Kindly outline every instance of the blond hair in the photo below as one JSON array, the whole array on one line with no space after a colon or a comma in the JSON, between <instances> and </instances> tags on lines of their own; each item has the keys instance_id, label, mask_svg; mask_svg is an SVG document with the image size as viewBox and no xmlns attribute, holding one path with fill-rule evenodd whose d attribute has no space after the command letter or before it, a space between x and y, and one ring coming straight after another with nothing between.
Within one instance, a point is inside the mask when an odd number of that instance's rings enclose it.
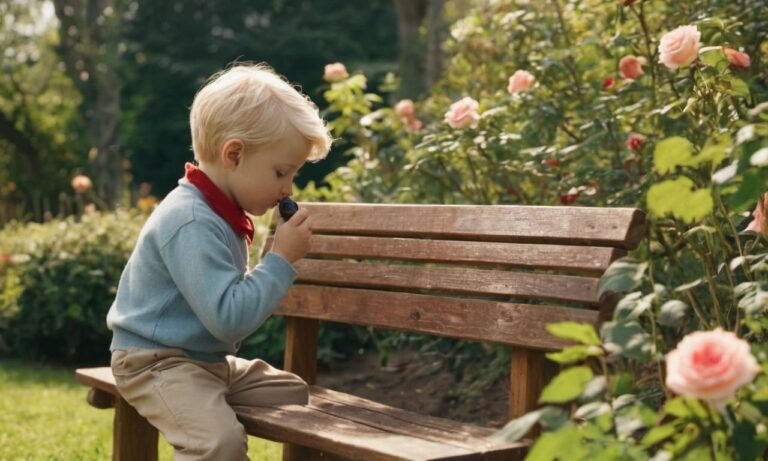
<instances>
[{"instance_id":1,"label":"blond hair","mask_svg":"<svg viewBox=\"0 0 768 461\"><path fill-rule=\"evenodd\" d=\"M190 125L194 155L198 161L214 162L219 151L228 139L239 139L244 142L246 152L252 151L283 138L293 128L308 140L311 146L307 161L317 161L325 157L329 151L332 139L316 105L268 66L264 64L247 64L239 63L213 75L196 94L190 112Z\"/></svg>"}]
</instances>

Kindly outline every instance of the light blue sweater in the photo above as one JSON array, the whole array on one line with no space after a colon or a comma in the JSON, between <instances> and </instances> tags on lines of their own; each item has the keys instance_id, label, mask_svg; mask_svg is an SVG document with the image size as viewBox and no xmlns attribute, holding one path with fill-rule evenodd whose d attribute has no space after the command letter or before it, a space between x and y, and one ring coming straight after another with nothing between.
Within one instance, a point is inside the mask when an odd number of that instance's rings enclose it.
<instances>
[{"instance_id":1,"label":"light blue sweater","mask_svg":"<svg viewBox=\"0 0 768 461\"><path fill-rule=\"evenodd\" d=\"M248 250L245 240L236 234L226 221L214 212L196 187L182 180L154 211L142 229L134 250L120 278L116 296L107 316L107 325L114 332L110 350L129 348L181 348L192 358L209 361L223 360L225 355L236 353L242 340L256 330L274 310L297 276L291 264L274 252L267 253L259 265L248 273Z\"/></svg>"}]
</instances>

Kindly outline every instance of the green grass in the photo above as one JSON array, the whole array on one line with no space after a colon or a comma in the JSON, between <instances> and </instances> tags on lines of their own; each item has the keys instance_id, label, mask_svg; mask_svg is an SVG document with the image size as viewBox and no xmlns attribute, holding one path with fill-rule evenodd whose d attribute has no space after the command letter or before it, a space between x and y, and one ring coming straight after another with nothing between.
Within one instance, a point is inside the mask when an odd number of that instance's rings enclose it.
<instances>
[{"instance_id":1,"label":"green grass","mask_svg":"<svg viewBox=\"0 0 768 461\"><path fill-rule=\"evenodd\" d=\"M113 411L95 409L86 403L87 388L75 381L73 369L46 366L15 360L2 359L0 363L0 461L37 460L83 461L111 460L112 425ZM251 437L249 441L249 455L251 459L273 461L281 459L282 445ZM172 448L160 437L160 461L172 461Z\"/></svg>"}]
</instances>

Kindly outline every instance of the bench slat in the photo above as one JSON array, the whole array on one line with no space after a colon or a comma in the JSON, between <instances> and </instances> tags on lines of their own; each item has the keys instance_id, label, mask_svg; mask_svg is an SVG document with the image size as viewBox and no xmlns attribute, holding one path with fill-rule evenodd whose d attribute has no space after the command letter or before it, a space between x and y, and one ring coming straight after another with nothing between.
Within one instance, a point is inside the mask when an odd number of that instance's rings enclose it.
<instances>
[{"instance_id":1,"label":"bench slat","mask_svg":"<svg viewBox=\"0 0 768 461\"><path fill-rule=\"evenodd\" d=\"M347 458L371 461L398 461L457 460L478 461L482 459L482 455L460 448L446 445L389 432L363 424L330 415L311 407L292 405L279 407L237 407L236 412L247 433L271 440L286 442L328 452Z\"/></svg>"},{"instance_id":2,"label":"bench slat","mask_svg":"<svg viewBox=\"0 0 768 461\"><path fill-rule=\"evenodd\" d=\"M318 234L338 234L372 236L444 238L463 240L541 243L562 243L572 245L587 245L610 246L628 249L635 248L645 232L645 215L641 210L629 208L562 207L502 205L422 205L388 204L313 203L301 202L299 206L307 208L312 216L312 231Z\"/></svg>"},{"instance_id":3,"label":"bench slat","mask_svg":"<svg viewBox=\"0 0 768 461\"><path fill-rule=\"evenodd\" d=\"M544 350L555 350L570 344L546 332L545 324L566 321L584 322L596 324L598 320L598 311L545 305L518 304L484 300L452 298L417 294L309 285L294 285L282 300L276 314L280 315L356 324L485 342L491 342Z\"/></svg>"},{"instance_id":4,"label":"bench slat","mask_svg":"<svg viewBox=\"0 0 768 461\"><path fill-rule=\"evenodd\" d=\"M442 438L449 438L460 445L473 441L472 447L485 445L490 449L492 444L485 439L496 433L494 429L463 423L457 421L425 415L420 415L414 420L415 413L386 405L349 394L317 386L312 386L312 398L311 405L332 414L347 413L351 419L357 417L356 411L363 411L366 416L360 419L373 420L387 427L391 426L390 430L395 431L406 427L406 434L416 431L424 432L423 437L428 438L432 432Z\"/></svg>"},{"instance_id":5,"label":"bench slat","mask_svg":"<svg viewBox=\"0 0 768 461\"><path fill-rule=\"evenodd\" d=\"M394 289L412 291L429 291L486 296L501 298L518 297L537 300L544 299L563 301L570 301L594 305L598 305L597 290L598 279L589 277L465 268L447 267L428 267L398 264L369 264L339 261L302 259L293 264L298 273L297 282L352 287Z\"/></svg>"},{"instance_id":6,"label":"bench slat","mask_svg":"<svg viewBox=\"0 0 768 461\"><path fill-rule=\"evenodd\" d=\"M509 459L524 452L527 442L494 446L487 437L495 431L487 429L481 437L453 432L449 432L423 425L424 416L404 411L394 418L393 408L343 394L344 397L327 395L328 390L313 386L309 407L251 408L239 410L241 420L247 428L253 423L253 432L259 432L268 438L267 433L274 429L283 440L288 432L296 438L292 442L356 459L375 460L445 460L449 459L483 460L486 456L501 459ZM351 405L343 401L351 398ZM272 425L277 427L265 428Z\"/></svg>"},{"instance_id":7,"label":"bench slat","mask_svg":"<svg viewBox=\"0 0 768 461\"><path fill-rule=\"evenodd\" d=\"M508 459L521 455L529 443L515 443L496 446L486 440L495 430L409 412L316 386L311 386L310 404L306 406L292 405L277 407L234 407L248 434L273 440L298 444L346 457L376 461L414 461ZM117 394L111 370L107 367L76 370L77 381L113 394Z\"/></svg>"},{"instance_id":8,"label":"bench slat","mask_svg":"<svg viewBox=\"0 0 768 461\"><path fill-rule=\"evenodd\" d=\"M459 264L471 264L477 266L512 266L551 270L561 270L594 275L601 275L614 260L626 254L625 250L609 247L593 247L577 246L437 240L351 236L313 235L310 240L310 248L307 258L329 258L380 259ZM270 236L265 245L266 249L272 248L274 238Z\"/></svg>"}]
</instances>

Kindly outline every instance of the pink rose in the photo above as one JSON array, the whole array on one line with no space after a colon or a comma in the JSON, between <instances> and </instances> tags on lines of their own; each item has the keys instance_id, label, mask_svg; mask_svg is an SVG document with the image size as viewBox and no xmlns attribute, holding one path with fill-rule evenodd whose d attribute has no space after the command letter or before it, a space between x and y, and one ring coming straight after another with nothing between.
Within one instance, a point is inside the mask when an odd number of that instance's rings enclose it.
<instances>
[{"instance_id":1,"label":"pink rose","mask_svg":"<svg viewBox=\"0 0 768 461\"><path fill-rule=\"evenodd\" d=\"M646 139L646 137L638 133L630 133L625 143L626 147L631 150L638 152L641 150L642 144Z\"/></svg>"},{"instance_id":2,"label":"pink rose","mask_svg":"<svg viewBox=\"0 0 768 461\"><path fill-rule=\"evenodd\" d=\"M342 63L337 62L325 65L323 79L328 82L335 82L346 79L349 75L346 68Z\"/></svg>"},{"instance_id":3,"label":"pink rose","mask_svg":"<svg viewBox=\"0 0 768 461\"><path fill-rule=\"evenodd\" d=\"M713 331L700 331L689 334L680 341L675 349L666 355L667 387L679 395L696 397L718 405L733 397L738 389L752 382L761 369L751 352L749 343L730 332L718 328Z\"/></svg>"},{"instance_id":4,"label":"pink rose","mask_svg":"<svg viewBox=\"0 0 768 461\"><path fill-rule=\"evenodd\" d=\"M768 192L764 196L759 199L752 214L753 219L746 228L745 231L752 231L758 233L768 233L768 212L765 211L768 206Z\"/></svg>"},{"instance_id":5,"label":"pink rose","mask_svg":"<svg viewBox=\"0 0 768 461\"><path fill-rule=\"evenodd\" d=\"M636 57L632 55L629 55L622 58L619 63L619 69L622 76L625 80L634 80L644 74L642 67L648 61L643 57Z\"/></svg>"},{"instance_id":6,"label":"pink rose","mask_svg":"<svg viewBox=\"0 0 768 461\"><path fill-rule=\"evenodd\" d=\"M748 68L751 64L751 60L749 55L730 48L724 47L724 52L731 66L742 69Z\"/></svg>"},{"instance_id":7,"label":"pink rose","mask_svg":"<svg viewBox=\"0 0 768 461\"><path fill-rule=\"evenodd\" d=\"M395 113L404 118L409 118L415 115L415 107L413 101L409 99L405 99L398 102L394 107Z\"/></svg>"},{"instance_id":8,"label":"pink rose","mask_svg":"<svg viewBox=\"0 0 768 461\"><path fill-rule=\"evenodd\" d=\"M81 194L86 192L92 188L92 182L89 177L82 175L78 175L73 178L71 182L71 186L76 193Z\"/></svg>"},{"instance_id":9,"label":"pink rose","mask_svg":"<svg viewBox=\"0 0 768 461\"><path fill-rule=\"evenodd\" d=\"M517 70L513 75L509 77L509 82L507 88L508 92L512 94L529 90L535 79L533 75L528 72L524 70Z\"/></svg>"},{"instance_id":10,"label":"pink rose","mask_svg":"<svg viewBox=\"0 0 768 461\"><path fill-rule=\"evenodd\" d=\"M469 127L477 127L480 117L477 111L479 106L477 101L469 97L466 97L452 104L449 111L445 113L445 120L453 129L461 129Z\"/></svg>"},{"instance_id":11,"label":"pink rose","mask_svg":"<svg viewBox=\"0 0 768 461\"><path fill-rule=\"evenodd\" d=\"M422 128L423 124L418 118L414 117L409 117L404 119L408 131L414 133L418 132Z\"/></svg>"},{"instance_id":12,"label":"pink rose","mask_svg":"<svg viewBox=\"0 0 768 461\"><path fill-rule=\"evenodd\" d=\"M665 34L661 39L659 46L659 62L671 69L675 69L689 65L697 58L700 45L700 33L696 26L686 25L688 26L681 26Z\"/></svg>"}]
</instances>

